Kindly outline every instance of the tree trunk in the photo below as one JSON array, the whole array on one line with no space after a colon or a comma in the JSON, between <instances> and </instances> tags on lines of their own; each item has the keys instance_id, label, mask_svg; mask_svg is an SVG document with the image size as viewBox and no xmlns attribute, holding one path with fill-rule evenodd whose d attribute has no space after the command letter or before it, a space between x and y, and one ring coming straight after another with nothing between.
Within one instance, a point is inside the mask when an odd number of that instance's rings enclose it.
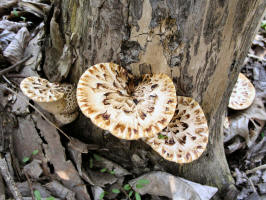
<instances>
[{"instance_id":1,"label":"tree trunk","mask_svg":"<svg viewBox=\"0 0 266 200\"><path fill-rule=\"evenodd\" d=\"M197 182L215 186L219 188L219 192L222 196L229 195L226 199L233 199L236 191L224 154L222 125L230 93L240 71L240 67L251 44L252 39L265 9L265 0L259 0L205 0L201 1L187 0L98 0L54 0L54 12L48 30L50 34L46 41L44 68L46 76L52 81L61 81L67 77L72 82L77 83L80 76L88 66L102 62L114 62L120 64L137 76L149 72L162 72L168 74L174 81L178 95L193 97L200 103L208 120L210 134L207 150L199 159L190 164L180 165L164 160L141 141L123 141L105 133L90 123L82 114L74 125L68 127L68 133L82 137L87 141L97 143L109 149L105 156L124 166L133 170L138 174L148 171L147 166L152 170L161 169ZM139 162L135 160L140 159L144 162Z\"/></svg>"}]
</instances>

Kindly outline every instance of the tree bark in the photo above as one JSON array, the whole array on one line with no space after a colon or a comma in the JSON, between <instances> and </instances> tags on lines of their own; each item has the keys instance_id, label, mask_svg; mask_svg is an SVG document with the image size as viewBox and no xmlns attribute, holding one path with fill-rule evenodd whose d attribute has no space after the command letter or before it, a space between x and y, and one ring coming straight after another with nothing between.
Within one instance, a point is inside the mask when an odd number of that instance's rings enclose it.
<instances>
[{"instance_id":1,"label":"tree bark","mask_svg":"<svg viewBox=\"0 0 266 200\"><path fill-rule=\"evenodd\" d=\"M122 141L115 138L94 126L82 114L75 124L69 127L69 134L77 135L90 142L100 144L111 150L104 155L125 167L129 168L140 174L147 171L147 165L152 170L161 169L197 182L218 187L220 196L229 195L225 199L234 199L235 192L234 181L230 173L226 160L223 145L223 136L222 125L230 94L250 45L264 11L266 4L264 0L205 0L201 1L187 0L89 0L62 0L54 2L54 12L47 30L50 34L46 41L44 68L46 76L52 81L62 81L67 77L72 83L77 83L80 76L88 66L102 62L114 62L120 64L137 76L144 73L150 72L154 73L161 72L168 74L174 81L178 95L193 97L200 103L208 120L210 134L207 149L198 160L186 165L180 165L164 160L141 141ZM144 162L140 164L136 162L133 155L138 155Z\"/></svg>"}]
</instances>

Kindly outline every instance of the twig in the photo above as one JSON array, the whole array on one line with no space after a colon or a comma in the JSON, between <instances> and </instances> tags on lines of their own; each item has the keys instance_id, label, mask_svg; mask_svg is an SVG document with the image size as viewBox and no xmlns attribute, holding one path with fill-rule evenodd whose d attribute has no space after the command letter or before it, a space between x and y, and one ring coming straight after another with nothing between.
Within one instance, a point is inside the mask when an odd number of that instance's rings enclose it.
<instances>
[{"instance_id":1,"label":"twig","mask_svg":"<svg viewBox=\"0 0 266 200\"><path fill-rule=\"evenodd\" d=\"M24 173L25 175L30 189L32 198L34 200L35 198L33 189L31 180L30 179L26 171L24 171Z\"/></svg>"},{"instance_id":2,"label":"twig","mask_svg":"<svg viewBox=\"0 0 266 200\"><path fill-rule=\"evenodd\" d=\"M131 200L131 199L127 193L122 187L121 190L125 195L126 195L129 200Z\"/></svg>"},{"instance_id":3,"label":"twig","mask_svg":"<svg viewBox=\"0 0 266 200\"><path fill-rule=\"evenodd\" d=\"M0 85L3 88L9 91L18 96L26 103L38 112L48 123L54 127L61 133L70 141L72 140L65 132L49 120L41 111L29 102L27 100L25 97L19 94L13 90L3 85Z\"/></svg>"},{"instance_id":4,"label":"twig","mask_svg":"<svg viewBox=\"0 0 266 200\"><path fill-rule=\"evenodd\" d=\"M23 199L21 194L18 189L13 179L8 170L8 167L6 162L4 158L1 158L0 161L0 169L2 176L4 179L10 191L15 199L16 200L21 200Z\"/></svg>"},{"instance_id":5,"label":"twig","mask_svg":"<svg viewBox=\"0 0 266 200\"><path fill-rule=\"evenodd\" d=\"M11 78L25 78L28 76L17 74L7 74L6 77Z\"/></svg>"},{"instance_id":6,"label":"twig","mask_svg":"<svg viewBox=\"0 0 266 200\"><path fill-rule=\"evenodd\" d=\"M256 172L257 170L261 170L266 169L266 164L259 166L254 168L250 170L248 170L244 173L249 174Z\"/></svg>"},{"instance_id":7,"label":"twig","mask_svg":"<svg viewBox=\"0 0 266 200\"><path fill-rule=\"evenodd\" d=\"M0 71L0 75L2 75L6 73L11 71L25 62L33 56L31 55L29 55L27 56L20 61L9 67L5 69Z\"/></svg>"},{"instance_id":8,"label":"twig","mask_svg":"<svg viewBox=\"0 0 266 200\"><path fill-rule=\"evenodd\" d=\"M250 54L248 54L248 57L256 59L260 61L266 62L266 59L260 57Z\"/></svg>"},{"instance_id":9,"label":"twig","mask_svg":"<svg viewBox=\"0 0 266 200\"><path fill-rule=\"evenodd\" d=\"M253 183L253 182L249 177L248 180L249 181L254 192L257 193L257 191Z\"/></svg>"}]
</instances>

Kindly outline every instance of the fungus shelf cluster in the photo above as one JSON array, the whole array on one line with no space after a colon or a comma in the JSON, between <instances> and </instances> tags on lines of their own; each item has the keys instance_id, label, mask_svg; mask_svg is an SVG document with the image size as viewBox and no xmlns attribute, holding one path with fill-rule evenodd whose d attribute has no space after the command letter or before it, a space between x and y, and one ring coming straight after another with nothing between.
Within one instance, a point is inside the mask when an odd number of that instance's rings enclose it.
<instances>
[{"instance_id":1,"label":"fungus shelf cluster","mask_svg":"<svg viewBox=\"0 0 266 200\"><path fill-rule=\"evenodd\" d=\"M141 139L167 160L179 163L188 163L199 158L207 147L209 133L207 121L200 106L194 99L187 97L177 96L174 84L170 78L166 75L161 73L157 74L145 74L140 78L136 78L119 65L112 63L101 63L88 68L82 75L78 83L76 91L72 85L64 84L49 83L47 80L36 77L29 77L23 80L21 84L21 88L24 94L39 104L44 109L52 113L59 120L66 122L72 122L77 116L77 108L79 107L83 114L89 118L94 124L121 139L132 140Z\"/></svg>"}]
</instances>

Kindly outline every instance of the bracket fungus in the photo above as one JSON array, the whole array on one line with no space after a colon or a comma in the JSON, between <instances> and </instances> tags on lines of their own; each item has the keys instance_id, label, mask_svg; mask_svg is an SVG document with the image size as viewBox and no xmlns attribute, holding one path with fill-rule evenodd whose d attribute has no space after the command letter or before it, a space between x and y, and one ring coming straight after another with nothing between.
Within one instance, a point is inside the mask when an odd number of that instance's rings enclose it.
<instances>
[{"instance_id":1,"label":"bracket fungus","mask_svg":"<svg viewBox=\"0 0 266 200\"><path fill-rule=\"evenodd\" d=\"M237 83L236 83L234 87L231 95L229 100L229 104L228 107L235 110L242 110L248 108L253 102L255 98L256 92L254 87L247 77L244 74L240 73L238 77Z\"/></svg>"},{"instance_id":2,"label":"bracket fungus","mask_svg":"<svg viewBox=\"0 0 266 200\"><path fill-rule=\"evenodd\" d=\"M77 100L80 108L84 115L91 119L94 124L105 130L109 131L115 136L121 139L125 139L130 140L153 136L166 127L174 115L176 104L176 92L175 87L171 79L166 74L144 74L141 80L134 79L132 75L119 65L112 63L102 63L89 67L82 75L77 86Z\"/></svg>"},{"instance_id":3,"label":"bracket fungus","mask_svg":"<svg viewBox=\"0 0 266 200\"><path fill-rule=\"evenodd\" d=\"M39 104L40 107L48 112L52 113L55 117L60 123L65 124L69 123L73 121L77 118L78 114L78 105L76 99L76 90L73 85L64 83L65 84L51 83L45 79L32 76L34 77L28 77L22 80L20 87L23 93L28 97Z\"/></svg>"},{"instance_id":4,"label":"bracket fungus","mask_svg":"<svg viewBox=\"0 0 266 200\"><path fill-rule=\"evenodd\" d=\"M154 137L146 138L142 139L164 158L167 160L179 163L188 163L199 158L206 148L208 141L208 137L209 133L208 128L207 121L203 112L200 106L194 99L187 97L177 96L177 105L175 113L171 121L166 128Z\"/></svg>"}]
</instances>

